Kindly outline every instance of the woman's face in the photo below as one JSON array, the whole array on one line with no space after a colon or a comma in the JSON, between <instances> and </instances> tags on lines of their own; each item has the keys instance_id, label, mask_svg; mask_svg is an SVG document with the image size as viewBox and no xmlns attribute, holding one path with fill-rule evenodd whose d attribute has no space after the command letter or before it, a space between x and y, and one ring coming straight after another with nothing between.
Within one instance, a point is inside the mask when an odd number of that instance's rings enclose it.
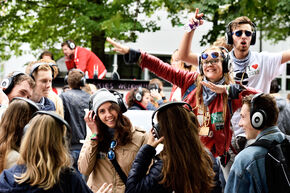
<instances>
[{"instance_id":1,"label":"woman's face","mask_svg":"<svg viewBox=\"0 0 290 193\"><path fill-rule=\"evenodd\" d=\"M144 107L148 107L147 106L150 101L150 94L151 93L147 92L145 93L144 94L144 95L142 99L141 103Z\"/></svg>"},{"instance_id":2,"label":"woman's face","mask_svg":"<svg viewBox=\"0 0 290 193\"><path fill-rule=\"evenodd\" d=\"M204 74L208 80L212 82L216 82L220 80L223 76L223 74L222 63L223 59L221 55L221 51L218 49L209 49L204 52L201 57L201 61Z\"/></svg>"},{"instance_id":3,"label":"woman's face","mask_svg":"<svg viewBox=\"0 0 290 193\"><path fill-rule=\"evenodd\" d=\"M118 112L112 107L112 102L104 102L98 109L98 115L101 121L110 128L115 128L118 116Z\"/></svg>"}]
</instances>

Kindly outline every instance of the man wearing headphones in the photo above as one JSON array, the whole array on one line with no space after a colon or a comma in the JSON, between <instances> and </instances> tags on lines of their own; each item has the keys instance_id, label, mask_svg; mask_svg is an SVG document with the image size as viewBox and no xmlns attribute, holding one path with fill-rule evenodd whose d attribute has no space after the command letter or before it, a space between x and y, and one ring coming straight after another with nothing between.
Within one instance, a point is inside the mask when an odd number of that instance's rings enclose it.
<instances>
[{"instance_id":1,"label":"man wearing headphones","mask_svg":"<svg viewBox=\"0 0 290 193\"><path fill-rule=\"evenodd\" d=\"M285 137L285 136L276 125L279 111L276 104L274 97L269 94L258 93L260 94L246 96L243 100L243 105L241 109L239 125L245 130L246 139L253 139L257 141L261 139L272 141L276 140L280 144ZM235 160L231 168L228 180L225 189L225 193L264 192L268 192L268 189L266 181L265 160L265 156L267 153L267 149L259 146L249 146L240 152L235 158Z\"/></svg>"},{"instance_id":2,"label":"man wearing headphones","mask_svg":"<svg viewBox=\"0 0 290 193\"><path fill-rule=\"evenodd\" d=\"M26 68L26 73L27 73L34 79L35 83L35 85L31 99L33 101L38 105L41 110L51 111L55 111L56 110L55 105L51 100L47 98L51 89L52 85L52 80L54 76L54 71L53 64L55 64L56 63L52 60L46 59L40 59L42 60L35 61L28 64Z\"/></svg>"},{"instance_id":3,"label":"man wearing headphones","mask_svg":"<svg viewBox=\"0 0 290 193\"><path fill-rule=\"evenodd\" d=\"M9 103L13 98L18 97L30 98L32 95L33 89L35 85L35 83L33 79L28 75L22 72L15 71L15 72L10 73L7 78L3 79L1 83L0 96L0 118L2 114L6 109Z\"/></svg>"},{"instance_id":4,"label":"man wearing headphones","mask_svg":"<svg viewBox=\"0 0 290 193\"><path fill-rule=\"evenodd\" d=\"M102 79L104 78L107 72L107 71L104 65L100 59L91 51L85 48L80 47L75 45L75 43L71 40L67 40L61 44L62 49L65 56L65 61L68 71L74 68L75 68L79 69L85 73L87 72L88 74L88 78L93 79L93 78Z\"/></svg>"},{"instance_id":5,"label":"man wearing headphones","mask_svg":"<svg viewBox=\"0 0 290 193\"><path fill-rule=\"evenodd\" d=\"M64 118L71 126L71 132L69 133L70 143L70 151L74 161L73 165L77 172L78 170L77 162L82 146L80 140L84 140L87 134L86 129L86 124L84 120L85 114L84 109L89 109L89 100L90 96L86 91L81 90L81 86L85 86L86 80L82 71L78 69L73 69L68 72L68 74L65 78L65 82L70 86L70 90L63 92L60 96L63 102L64 114Z\"/></svg>"}]
</instances>

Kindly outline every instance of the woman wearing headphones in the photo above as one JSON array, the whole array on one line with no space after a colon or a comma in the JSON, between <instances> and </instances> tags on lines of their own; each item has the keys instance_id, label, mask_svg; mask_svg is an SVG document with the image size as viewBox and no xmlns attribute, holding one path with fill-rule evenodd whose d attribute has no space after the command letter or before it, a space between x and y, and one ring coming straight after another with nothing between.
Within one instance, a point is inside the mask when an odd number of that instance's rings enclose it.
<instances>
[{"instance_id":1,"label":"woman wearing headphones","mask_svg":"<svg viewBox=\"0 0 290 193\"><path fill-rule=\"evenodd\" d=\"M151 98L150 93L150 91L146 88L138 87L138 88L130 90L128 93L126 98L127 100L128 109L131 110L147 110L147 107L149 103Z\"/></svg>"},{"instance_id":2,"label":"woman wearing headphones","mask_svg":"<svg viewBox=\"0 0 290 193\"><path fill-rule=\"evenodd\" d=\"M92 105L91 110L85 117L85 121L92 132L92 136L87 138L82 148L78 161L79 171L84 175L89 176L87 184L94 192L105 182L113 184L113 192L119 193L124 192L126 180L133 161L140 147L147 142L146 132L136 127L133 127L130 121L123 113L126 109L120 108L124 105L121 99L118 101L116 96L106 89L100 89L93 95L92 95L90 100Z\"/></svg>"},{"instance_id":3,"label":"woman wearing headphones","mask_svg":"<svg viewBox=\"0 0 290 193\"><path fill-rule=\"evenodd\" d=\"M187 104L191 110L190 105L183 102L168 102L157 109L152 116L152 122L153 130L146 145L142 146L135 159L129 174L126 186L126 193L168 193L172 192L179 193L209 193L215 185L215 192L221 192L221 188L218 182L218 169L216 163L215 165L216 177L212 168L212 160L215 161L215 159L210 157L208 152L201 142L198 135L199 131L197 117L186 108L182 106ZM161 141L165 145L159 156L155 156L156 153L155 148ZM148 171L148 168L152 162L152 158L155 161ZM155 113L157 118L158 123L154 123ZM179 124L181 119L184 124ZM157 139L155 141L153 134Z\"/></svg>"},{"instance_id":4,"label":"woman wearing headphones","mask_svg":"<svg viewBox=\"0 0 290 193\"><path fill-rule=\"evenodd\" d=\"M20 151L20 157L16 166L8 170L4 170L0 177L0 192L5 193L12 192L16 193L47 192L78 193L80 192L85 193L90 193L92 192L87 186L85 182L72 168L72 160L69 153L67 140L66 139L66 132L70 127L60 116L55 113L46 111L37 111L34 118L30 122L21 144Z\"/></svg>"},{"instance_id":5,"label":"woman wearing headphones","mask_svg":"<svg viewBox=\"0 0 290 193\"><path fill-rule=\"evenodd\" d=\"M4 113L1 120L0 125L0 173L5 169L11 168L12 166L16 165L17 160L19 156L19 150L22 138L24 132L23 129L25 125L29 122L32 117L32 114L38 110L39 110L38 106L32 101L26 98L16 97L12 101Z\"/></svg>"}]
</instances>

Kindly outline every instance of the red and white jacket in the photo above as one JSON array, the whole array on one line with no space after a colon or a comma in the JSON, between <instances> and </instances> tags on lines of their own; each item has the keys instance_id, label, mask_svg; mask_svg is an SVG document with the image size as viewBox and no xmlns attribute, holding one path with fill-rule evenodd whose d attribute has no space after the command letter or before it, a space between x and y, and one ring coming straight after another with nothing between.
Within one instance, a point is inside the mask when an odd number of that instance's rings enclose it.
<instances>
[{"instance_id":1,"label":"red and white jacket","mask_svg":"<svg viewBox=\"0 0 290 193\"><path fill-rule=\"evenodd\" d=\"M107 71L104 65L100 59L91 51L85 48L80 47L76 47L75 49L75 53L69 57L68 58L67 56L65 61L68 71L74 68L80 69L81 70L85 73L87 70L89 78L92 79L94 75L94 71L96 71L98 76L98 79L103 79L105 76L107 72Z\"/></svg>"},{"instance_id":2,"label":"red and white jacket","mask_svg":"<svg viewBox=\"0 0 290 193\"><path fill-rule=\"evenodd\" d=\"M215 98L208 106L208 112L210 113L209 130L209 136L201 136L200 138L203 143L212 153L215 157L223 155L227 150L228 152L230 146L232 135L232 131L230 127L230 123L231 115L229 106L227 103L227 112L224 120L222 117L223 111L223 95L218 93ZM151 55L145 53L141 53L141 59L139 65L143 68L148 68L152 72L175 85L181 88L181 92L182 96L192 84L196 83L197 78L199 74L198 72L191 72L179 70L174 68L169 64L165 63L159 59ZM242 97L246 95L252 94L256 94L257 92L255 89L247 88L240 93L239 94L239 99L234 99L230 101L231 105L231 109L232 113L242 106ZM194 108L196 105L196 100L195 96L197 91L195 87L187 96L184 101L190 104ZM193 112L198 115L197 108Z\"/></svg>"}]
</instances>

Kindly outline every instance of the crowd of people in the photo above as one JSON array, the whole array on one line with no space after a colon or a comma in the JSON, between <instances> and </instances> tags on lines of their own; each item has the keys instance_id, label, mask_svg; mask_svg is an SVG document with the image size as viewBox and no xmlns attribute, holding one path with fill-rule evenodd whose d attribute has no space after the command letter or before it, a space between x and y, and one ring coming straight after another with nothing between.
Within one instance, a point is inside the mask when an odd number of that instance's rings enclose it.
<instances>
[{"instance_id":1,"label":"crowd of people","mask_svg":"<svg viewBox=\"0 0 290 193\"><path fill-rule=\"evenodd\" d=\"M51 52L45 51L41 54L40 59L27 65L25 72L14 72L1 82L0 97L0 192L90 192L105 193L109 192L144 193L164 192L187 193L203 192L207 193L270 192L271 188L267 183L266 159L267 149L251 143L266 140L282 143L289 134L289 103L278 95L279 85L275 78L285 67L284 63L290 61L290 50L279 53L261 53L250 51L250 45L254 45L256 40L256 26L250 19L244 16L236 18L228 24L226 38L222 38L198 54L190 51L192 41L198 27L203 24L203 15L197 8L194 17L190 19L190 31L185 32L179 47L172 55L171 64L166 63L154 56L128 47L108 38L107 40L119 54L123 54L125 63L136 63L142 68L147 68L158 77L150 80L147 88L139 87L129 90L125 96L117 91L104 88L98 90L92 85L86 84L86 78L94 78L103 79L107 71L103 63L93 52L78 46L71 40L67 40L61 44L68 72L64 79L66 86L59 95L57 89L52 87L52 80L58 76L58 69ZM139 110L152 110L152 129L147 132L133 123L124 113ZM167 99L164 92L161 78L173 84L171 96Z\"/></svg>"}]
</instances>

